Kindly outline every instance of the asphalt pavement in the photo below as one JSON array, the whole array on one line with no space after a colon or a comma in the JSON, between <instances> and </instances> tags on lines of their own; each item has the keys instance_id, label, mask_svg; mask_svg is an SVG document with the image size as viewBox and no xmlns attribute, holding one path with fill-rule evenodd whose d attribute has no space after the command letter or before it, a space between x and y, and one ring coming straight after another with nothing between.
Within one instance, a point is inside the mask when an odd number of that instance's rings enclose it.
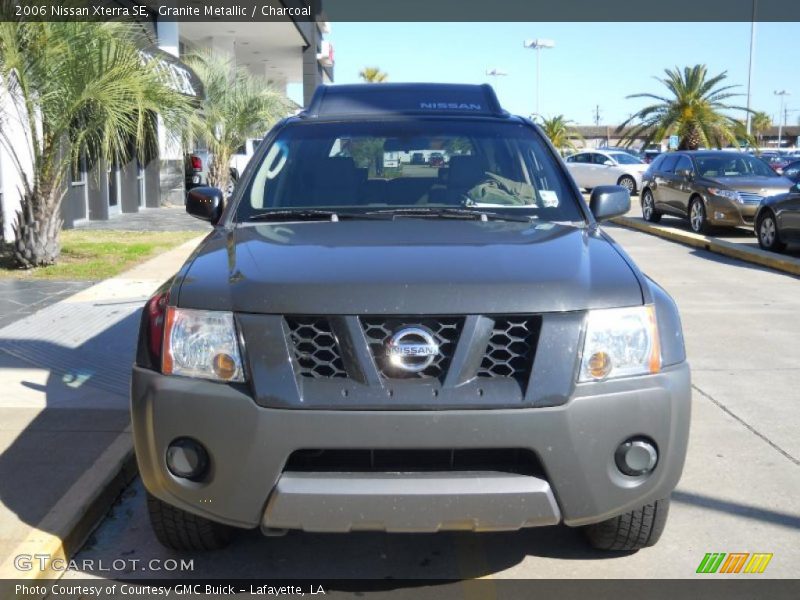
<instances>
[{"instance_id":1,"label":"asphalt pavement","mask_svg":"<svg viewBox=\"0 0 800 600\"><path fill-rule=\"evenodd\" d=\"M683 477L675 493L666 530L658 546L632 554L592 552L578 531L557 527L498 534L443 533L430 535L367 534L329 535L290 533L284 538L264 538L257 532L243 532L229 549L213 553L177 554L160 547L149 528L141 483L137 480L124 494L78 556L78 560L127 561L120 572L100 572L93 568L67 573L67 579L86 577L155 577L366 578L399 580L417 578L680 578L709 577L694 573L706 552L762 552L774 555L765 572L757 577L796 578L800 552L797 541L800 530L800 435L798 340L800 336L800 282L796 277L612 225L606 227L647 274L664 286L678 302L682 317L689 359L693 369L693 416L689 452ZM193 570L181 572L153 571L150 561L170 558L193 559Z\"/></svg>"}]
</instances>

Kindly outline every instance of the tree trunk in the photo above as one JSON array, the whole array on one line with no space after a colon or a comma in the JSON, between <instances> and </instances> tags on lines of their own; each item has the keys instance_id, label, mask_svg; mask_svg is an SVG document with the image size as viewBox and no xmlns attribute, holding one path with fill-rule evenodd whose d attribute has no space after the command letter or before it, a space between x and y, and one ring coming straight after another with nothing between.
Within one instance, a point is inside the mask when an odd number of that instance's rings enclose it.
<instances>
[{"instance_id":1,"label":"tree trunk","mask_svg":"<svg viewBox=\"0 0 800 600\"><path fill-rule=\"evenodd\" d=\"M688 125L680 141L678 150L697 150L702 142L702 138L699 130L697 126L692 124L693 125Z\"/></svg>"},{"instance_id":2,"label":"tree trunk","mask_svg":"<svg viewBox=\"0 0 800 600\"><path fill-rule=\"evenodd\" d=\"M226 194L228 193L228 186L230 178L230 169L229 164L231 156L214 153L210 162L208 173L208 182L210 186L215 187L221 190Z\"/></svg>"},{"instance_id":3,"label":"tree trunk","mask_svg":"<svg viewBox=\"0 0 800 600\"><path fill-rule=\"evenodd\" d=\"M22 210L18 213L14 227L15 239L12 249L12 255L19 266L25 269L54 264L61 251L59 236L63 221L60 216L60 197L53 201L35 197L36 191L30 196L26 195L22 199Z\"/></svg>"}]
</instances>

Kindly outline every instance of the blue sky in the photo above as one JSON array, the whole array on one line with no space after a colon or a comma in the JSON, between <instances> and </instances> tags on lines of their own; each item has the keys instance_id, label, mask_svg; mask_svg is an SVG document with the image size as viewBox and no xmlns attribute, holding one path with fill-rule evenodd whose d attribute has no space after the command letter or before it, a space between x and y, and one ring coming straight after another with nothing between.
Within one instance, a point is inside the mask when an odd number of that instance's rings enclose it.
<instances>
[{"instance_id":1,"label":"blue sky","mask_svg":"<svg viewBox=\"0 0 800 600\"><path fill-rule=\"evenodd\" d=\"M740 84L742 95L746 90L751 23L332 23L329 38L335 46L335 83L359 82L358 73L363 66L378 66L389 74L389 81L492 83L484 71L495 67L509 74L493 83L503 105L513 113L529 115L535 109L535 51L523 48L523 40L537 37L555 40L556 48L541 51L541 83L540 112L546 116L561 114L580 124L592 124L595 105L600 105L601 124L615 124L645 104L643 99L624 99L629 93L662 91L663 86L652 78L668 67L706 63L712 75L727 69L729 84ZM752 96L752 106L777 118L781 101L772 92L784 89L792 95L785 98L789 109L800 109L800 79L797 75L800 23L757 23ZM800 113L790 111L788 122L796 125ZM744 95L733 103L746 105Z\"/></svg>"}]
</instances>

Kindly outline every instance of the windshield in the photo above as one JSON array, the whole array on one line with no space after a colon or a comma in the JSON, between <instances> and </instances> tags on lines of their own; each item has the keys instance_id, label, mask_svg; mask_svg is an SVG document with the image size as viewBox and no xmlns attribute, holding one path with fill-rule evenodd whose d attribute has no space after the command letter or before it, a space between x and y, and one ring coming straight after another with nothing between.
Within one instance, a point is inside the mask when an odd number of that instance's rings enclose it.
<instances>
[{"instance_id":1,"label":"windshield","mask_svg":"<svg viewBox=\"0 0 800 600\"><path fill-rule=\"evenodd\" d=\"M643 161L642 161L636 157L624 152L620 152L611 154L611 155L616 162L620 164L643 164Z\"/></svg>"},{"instance_id":2,"label":"windshield","mask_svg":"<svg viewBox=\"0 0 800 600\"><path fill-rule=\"evenodd\" d=\"M776 173L762 160L743 154L729 156L696 156L695 159L699 174L706 177L748 177L752 176L777 177Z\"/></svg>"},{"instance_id":3,"label":"windshield","mask_svg":"<svg viewBox=\"0 0 800 600\"><path fill-rule=\"evenodd\" d=\"M251 183L244 193L236 213L237 221L244 221L272 210L321 210L371 213L382 212L460 208L506 212L555 221L580 221L585 219L568 179L555 159L533 130L522 124L458 120L420 120L347 123L294 123L282 130L261 159Z\"/></svg>"}]
</instances>

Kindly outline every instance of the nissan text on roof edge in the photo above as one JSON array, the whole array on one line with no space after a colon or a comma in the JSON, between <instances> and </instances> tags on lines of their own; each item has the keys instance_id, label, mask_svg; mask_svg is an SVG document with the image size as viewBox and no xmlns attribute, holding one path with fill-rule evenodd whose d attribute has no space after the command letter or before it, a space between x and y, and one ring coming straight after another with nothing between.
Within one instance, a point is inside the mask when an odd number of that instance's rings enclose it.
<instances>
[{"instance_id":1,"label":"nissan text on roof edge","mask_svg":"<svg viewBox=\"0 0 800 600\"><path fill-rule=\"evenodd\" d=\"M306 112L279 122L259 147L227 204L219 190L200 187L189 191L186 211L215 226L184 265L145 305L132 381L132 418L136 453L155 534L166 547L192 550L222 547L237 528L258 528L270 535L293 529L314 532L428 532L447 530L500 531L559 524L583 528L592 546L608 550L634 550L655 544L665 526L670 498L684 465L690 418L690 377L676 305L663 289L646 277L597 223L629 211L629 192L617 186L596 186L587 206L553 147L534 123L503 111L490 86L414 84L321 86ZM441 165L415 164L390 158L435 152L446 158Z\"/></svg>"}]
</instances>

